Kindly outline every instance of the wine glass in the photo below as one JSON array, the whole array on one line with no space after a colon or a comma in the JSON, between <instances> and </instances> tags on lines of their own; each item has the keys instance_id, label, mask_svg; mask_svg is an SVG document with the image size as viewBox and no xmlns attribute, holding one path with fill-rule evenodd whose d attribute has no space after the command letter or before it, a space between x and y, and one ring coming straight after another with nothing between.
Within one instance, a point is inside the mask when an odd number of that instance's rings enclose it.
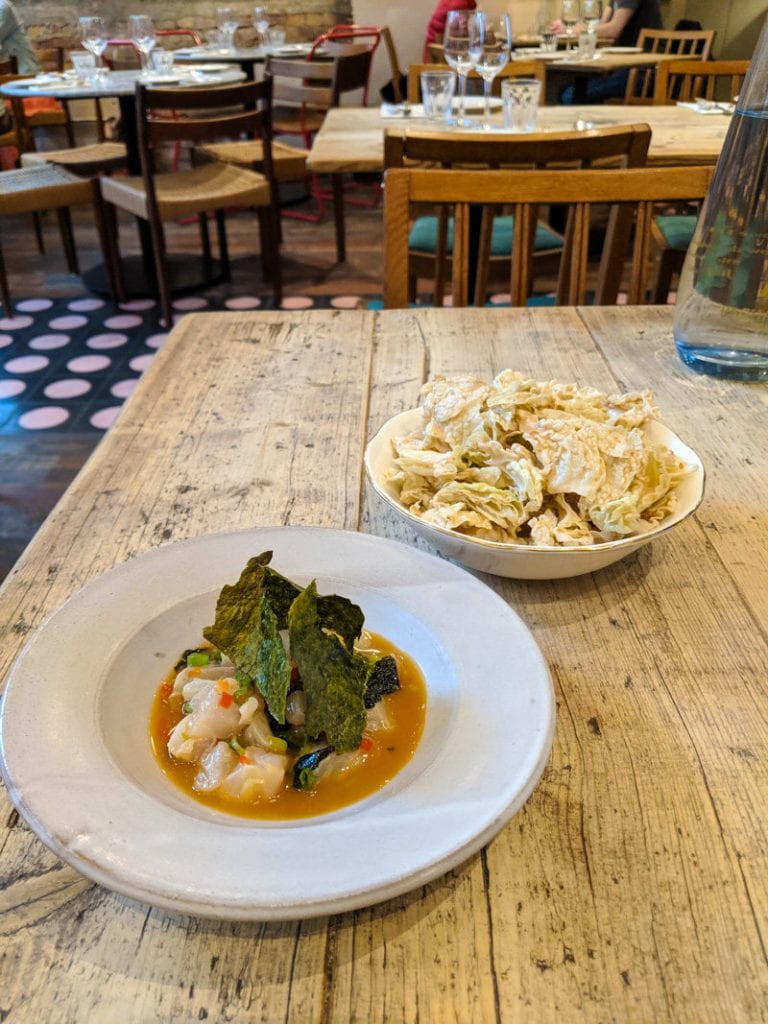
<instances>
[{"instance_id":1,"label":"wine glass","mask_svg":"<svg viewBox=\"0 0 768 1024\"><path fill-rule=\"evenodd\" d=\"M569 49L574 35L574 31L579 19L579 0L562 0L561 16L561 20L565 30L566 38L566 45Z\"/></svg>"},{"instance_id":2,"label":"wine glass","mask_svg":"<svg viewBox=\"0 0 768 1024\"><path fill-rule=\"evenodd\" d=\"M222 48L227 49L232 49L234 45L234 34L240 24L238 18L231 7L227 6L218 6L216 9L216 22L220 33L220 37Z\"/></svg>"},{"instance_id":3,"label":"wine glass","mask_svg":"<svg viewBox=\"0 0 768 1024\"><path fill-rule=\"evenodd\" d=\"M484 82L484 119L482 127L486 130L490 130L490 99L492 83L494 79L508 61L511 45L511 27L509 14L498 14L476 11L471 14L468 22L469 36L469 53L474 67Z\"/></svg>"},{"instance_id":4,"label":"wine glass","mask_svg":"<svg viewBox=\"0 0 768 1024\"><path fill-rule=\"evenodd\" d=\"M469 52L469 22L470 12L463 10L448 11L445 27L443 41L445 60L456 73L460 85L459 102L459 114L456 124L461 127L474 127L475 123L465 117L466 86L467 76L473 66L473 62Z\"/></svg>"},{"instance_id":5,"label":"wine glass","mask_svg":"<svg viewBox=\"0 0 768 1024\"><path fill-rule=\"evenodd\" d=\"M582 7L582 17L587 31L591 33L595 34L602 18L603 9L602 0L583 0Z\"/></svg>"},{"instance_id":6,"label":"wine glass","mask_svg":"<svg viewBox=\"0 0 768 1024\"><path fill-rule=\"evenodd\" d=\"M85 49L93 53L97 67L103 68L103 54L107 46L109 36L104 18L97 16L84 16L79 18L79 23L82 42Z\"/></svg>"},{"instance_id":7,"label":"wine glass","mask_svg":"<svg viewBox=\"0 0 768 1024\"><path fill-rule=\"evenodd\" d=\"M262 46L265 41L267 32L270 26L270 22L269 13L266 7L262 6L255 6L253 12L253 25L259 37L259 42Z\"/></svg>"},{"instance_id":8,"label":"wine glass","mask_svg":"<svg viewBox=\"0 0 768 1024\"><path fill-rule=\"evenodd\" d=\"M131 15L129 19L131 40L139 51L143 70L147 70L150 65L150 54L156 43L155 29L151 17L144 15Z\"/></svg>"}]
</instances>

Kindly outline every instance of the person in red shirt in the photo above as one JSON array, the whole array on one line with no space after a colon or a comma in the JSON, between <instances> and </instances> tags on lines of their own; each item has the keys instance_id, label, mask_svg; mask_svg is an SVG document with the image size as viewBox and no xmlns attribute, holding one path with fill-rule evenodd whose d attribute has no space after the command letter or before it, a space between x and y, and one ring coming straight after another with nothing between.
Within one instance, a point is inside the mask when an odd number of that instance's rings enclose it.
<instances>
[{"instance_id":1,"label":"person in red shirt","mask_svg":"<svg viewBox=\"0 0 768 1024\"><path fill-rule=\"evenodd\" d=\"M442 41L448 12L455 10L476 10L476 0L439 0L432 14L427 27L424 43L423 59L426 64L432 60L428 48L430 43L438 43Z\"/></svg>"}]
</instances>

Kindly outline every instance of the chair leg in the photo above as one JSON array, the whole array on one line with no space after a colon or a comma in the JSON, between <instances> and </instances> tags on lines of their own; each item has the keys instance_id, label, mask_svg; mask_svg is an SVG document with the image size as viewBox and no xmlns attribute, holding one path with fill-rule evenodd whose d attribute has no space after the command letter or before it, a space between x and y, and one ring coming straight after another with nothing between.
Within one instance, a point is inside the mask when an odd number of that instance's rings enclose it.
<instances>
[{"instance_id":1,"label":"chair leg","mask_svg":"<svg viewBox=\"0 0 768 1024\"><path fill-rule=\"evenodd\" d=\"M62 241L64 248L69 271L74 274L79 274L79 268L72 227L71 214L68 208L59 208L57 213Z\"/></svg>"},{"instance_id":2,"label":"chair leg","mask_svg":"<svg viewBox=\"0 0 768 1024\"><path fill-rule=\"evenodd\" d=\"M215 211L219 254L222 267L222 273L227 281L230 277L230 263L228 249L226 230L225 210L219 209Z\"/></svg>"},{"instance_id":3,"label":"chair leg","mask_svg":"<svg viewBox=\"0 0 768 1024\"><path fill-rule=\"evenodd\" d=\"M164 231L162 221L151 219L150 224L156 279L158 287L161 314L161 318L167 328L171 328L173 324L170 288L168 277Z\"/></svg>"},{"instance_id":4,"label":"chair leg","mask_svg":"<svg viewBox=\"0 0 768 1024\"><path fill-rule=\"evenodd\" d=\"M42 227L42 218L40 213L34 212L32 215L36 241L37 243L38 251L41 255L45 253L45 245Z\"/></svg>"},{"instance_id":5,"label":"chair leg","mask_svg":"<svg viewBox=\"0 0 768 1024\"><path fill-rule=\"evenodd\" d=\"M342 176L339 174L331 174L332 193L334 206L334 215L336 242L337 260L340 264L346 260L345 234L345 224L344 193Z\"/></svg>"},{"instance_id":6,"label":"chair leg","mask_svg":"<svg viewBox=\"0 0 768 1024\"><path fill-rule=\"evenodd\" d=\"M667 302L673 275L681 270L685 254L677 250L669 249L663 249L660 255L658 266L658 270L651 300L653 304L666 304Z\"/></svg>"},{"instance_id":7,"label":"chair leg","mask_svg":"<svg viewBox=\"0 0 768 1024\"><path fill-rule=\"evenodd\" d=\"M9 318L13 316L13 312L5 265L2 249L0 247L0 297L5 315Z\"/></svg>"},{"instance_id":8,"label":"chair leg","mask_svg":"<svg viewBox=\"0 0 768 1024\"><path fill-rule=\"evenodd\" d=\"M95 218L103 258L107 273L111 300L116 303L124 300L124 291L122 287L121 278L117 270L114 255L114 250L109 241L110 232L104 202L101 196L98 180L94 179L91 183Z\"/></svg>"},{"instance_id":9,"label":"chair leg","mask_svg":"<svg viewBox=\"0 0 768 1024\"><path fill-rule=\"evenodd\" d=\"M116 209L113 204L105 202L100 195L101 207L104 219L108 272L111 263L117 301L123 303L126 299L125 282L119 246L119 222Z\"/></svg>"},{"instance_id":10,"label":"chair leg","mask_svg":"<svg viewBox=\"0 0 768 1024\"><path fill-rule=\"evenodd\" d=\"M198 214L199 230L202 250L205 261L210 263L212 256L208 218L207 212Z\"/></svg>"},{"instance_id":11,"label":"chair leg","mask_svg":"<svg viewBox=\"0 0 768 1024\"><path fill-rule=\"evenodd\" d=\"M264 278L270 280L272 284L275 308L279 308L282 302L282 275L281 260L278 236L278 217L275 205L257 209L260 228L261 253Z\"/></svg>"}]
</instances>

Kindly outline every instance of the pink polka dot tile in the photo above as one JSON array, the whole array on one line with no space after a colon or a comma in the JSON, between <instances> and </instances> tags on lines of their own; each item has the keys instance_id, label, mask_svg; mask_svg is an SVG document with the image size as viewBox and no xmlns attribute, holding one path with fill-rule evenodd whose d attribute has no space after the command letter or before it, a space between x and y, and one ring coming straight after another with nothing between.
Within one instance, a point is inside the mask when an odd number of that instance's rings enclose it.
<instances>
[{"instance_id":1,"label":"pink polka dot tile","mask_svg":"<svg viewBox=\"0 0 768 1024\"><path fill-rule=\"evenodd\" d=\"M111 365L111 359L103 355L85 355L74 358L67 363L67 369L74 373L94 373L104 369Z\"/></svg>"},{"instance_id":2,"label":"pink polka dot tile","mask_svg":"<svg viewBox=\"0 0 768 1024\"><path fill-rule=\"evenodd\" d=\"M72 330L86 325L88 321L87 317L78 315L70 315L53 318L49 323L49 327L55 330Z\"/></svg>"},{"instance_id":3,"label":"pink polka dot tile","mask_svg":"<svg viewBox=\"0 0 768 1024\"><path fill-rule=\"evenodd\" d=\"M160 333L152 335L145 339L145 344L149 347L155 349L161 348L166 342L169 334L167 333Z\"/></svg>"},{"instance_id":4,"label":"pink polka dot tile","mask_svg":"<svg viewBox=\"0 0 768 1024\"><path fill-rule=\"evenodd\" d=\"M331 308L344 309L351 309L360 308L361 300L359 296L339 296L331 299L330 304Z\"/></svg>"},{"instance_id":5,"label":"pink polka dot tile","mask_svg":"<svg viewBox=\"0 0 768 1024\"><path fill-rule=\"evenodd\" d=\"M144 298L127 301L120 304L119 308L126 311L138 312L148 310L154 308L156 304L156 300L149 298Z\"/></svg>"},{"instance_id":6,"label":"pink polka dot tile","mask_svg":"<svg viewBox=\"0 0 768 1024\"><path fill-rule=\"evenodd\" d=\"M49 364L50 360L46 357L41 355L30 355L13 358L4 364L4 368L8 373L15 374L21 374L34 373L46 368Z\"/></svg>"},{"instance_id":7,"label":"pink polka dot tile","mask_svg":"<svg viewBox=\"0 0 768 1024\"><path fill-rule=\"evenodd\" d=\"M245 310L257 308L262 305L262 301L258 297L252 296L244 296L240 297L235 297L226 299L224 304L227 309L234 310Z\"/></svg>"},{"instance_id":8,"label":"pink polka dot tile","mask_svg":"<svg viewBox=\"0 0 768 1024\"><path fill-rule=\"evenodd\" d=\"M20 301L16 305L17 310L28 313L44 311L50 308L53 304L52 300L41 298Z\"/></svg>"},{"instance_id":9,"label":"pink polka dot tile","mask_svg":"<svg viewBox=\"0 0 768 1024\"><path fill-rule=\"evenodd\" d=\"M129 367L136 372L143 372L150 364L154 357L154 353L149 353L149 354L138 356L129 361Z\"/></svg>"},{"instance_id":10,"label":"pink polka dot tile","mask_svg":"<svg viewBox=\"0 0 768 1024\"><path fill-rule=\"evenodd\" d=\"M71 340L69 334L44 334L31 339L28 344L30 348L36 351L46 351L59 349L67 345Z\"/></svg>"},{"instance_id":11,"label":"pink polka dot tile","mask_svg":"<svg viewBox=\"0 0 768 1024\"><path fill-rule=\"evenodd\" d=\"M209 305L208 300L201 296L188 296L173 301L172 306L175 310L192 311L203 309Z\"/></svg>"},{"instance_id":12,"label":"pink polka dot tile","mask_svg":"<svg viewBox=\"0 0 768 1024\"><path fill-rule=\"evenodd\" d=\"M0 348L6 347L12 344L14 340L12 336L7 334L0 334Z\"/></svg>"},{"instance_id":13,"label":"pink polka dot tile","mask_svg":"<svg viewBox=\"0 0 768 1024\"><path fill-rule=\"evenodd\" d=\"M281 304L281 309L292 310L299 310L312 308L314 304L312 297L299 296L285 298Z\"/></svg>"},{"instance_id":14,"label":"pink polka dot tile","mask_svg":"<svg viewBox=\"0 0 768 1024\"><path fill-rule=\"evenodd\" d=\"M70 418L70 414L65 408L58 406L48 406L39 408L23 413L19 418L19 424L22 428L30 430L44 430L60 426Z\"/></svg>"},{"instance_id":15,"label":"pink polka dot tile","mask_svg":"<svg viewBox=\"0 0 768 1024\"><path fill-rule=\"evenodd\" d=\"M8 318L9 317L0 318L0 330L5 331L9 331L23 329L29 326L34 322L32 317L26 316L15 316Z\"/></svg>"},{"instance_id":16,"label":"pink polka dot tile","mask_svg":"<svg viewBox=\"0 0 768 1024\"><path fill-rule=\"evenodd\" d=\"M116 406L103 409L92 415L89 420L90 424L97 429L109 429L116 419L120 411L120 407Z\"/></svg>"},{"instance_id":17,"label":"pink polka dot tile","mask_svg":"<svg viewBox=\"0 0 768 1024\"><path fill-rule=\"evenodd\" d=\"M94 350L106 350L118 348L128 343L129 339L128 335L121 333L105 333L91 336L86 342L87 347Z\"/></svg>"},{"instance_id":18,"label":"pink polka dot tile","mask_svg":"<svg viewBox=\"0 0 768 1024\"><path fill-rule=\"evenodd\" d=\"M89 381L79 378L71 378L54 381L47 385L44 390L44 394L48 398L56 400L79 397L87 393L91 390L93 385Z\"/></svg>"},{"instance_id":19,"label":"pink polka dot tile","mask_svg":"<svg viewBox=\"0 0 768 1024\"><path fill-rule=\"evenodd\" d=\"M0 380L0 399L6 399L14 397L22 393L26 389L27 385L24 381L18 380Z\"/></svg>"},{"instance_id":20,"label":"pink polka dot tile","mask_svg":"<svg viewBox=\"0 0 768 1024\"><path fill-rule=\"evenodd\" d=\"M123 314L108 318L104 322L104 326L110 329L121 330L140 326L143 322L143 317L133 314Z\"/></svg>"},{"instance_id":21,"label":"pink polka dot tile","mask_svg":"<svg viewBox=\"0 0 768 1024\"><path fill-rule=\"evenodd\" d=\"M93 297L74 300L68 303L68 309L74 312L88 312L103 308L106 304L103 300Z\"/></svg>"},{"instance_id":22,"label":"pink polka dot tile","mask_svg":"<svg viewBox=\"0 0 768 1024\"><path fill-rule=\"evenodd\" d=\"M114 384L110 387L110 392L115 398L124 399L128 397L133 391L138 383L139 378L132 378L119 381Z\"/></svg>"}]
</instances>

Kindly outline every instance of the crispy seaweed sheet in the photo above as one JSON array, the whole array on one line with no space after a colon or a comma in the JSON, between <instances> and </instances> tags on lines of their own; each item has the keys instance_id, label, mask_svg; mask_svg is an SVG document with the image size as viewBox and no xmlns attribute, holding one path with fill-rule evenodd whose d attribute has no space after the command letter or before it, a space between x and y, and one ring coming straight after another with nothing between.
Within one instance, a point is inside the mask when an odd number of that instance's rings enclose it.
<instances>
[{"instance_id":1,"label":"crispy seaweed sheet","mask_svg":"<svg viewBox=\"0 0 768 1024\"><path fill-rule=\"evenodd\" d=\"M264 697L270 714L281 725L285 723L286 702L291 683L291 664L280 633L288 628L290 655L298 667L306 700L306 735L312 738L323 736L338 751L354 750L360 744L366 722L366 709L399 687L394 659L389 656L379 658L355 652L354 643L362 631L364 616L359 606L339 595L318 595L315 583L303 589L268 566L273 552L265 552L250 559L236 584L224 586L218 599L214 624L202 630L204 637L231 658L239 673L248 676Z\"/></svg>"}]
</instances>

